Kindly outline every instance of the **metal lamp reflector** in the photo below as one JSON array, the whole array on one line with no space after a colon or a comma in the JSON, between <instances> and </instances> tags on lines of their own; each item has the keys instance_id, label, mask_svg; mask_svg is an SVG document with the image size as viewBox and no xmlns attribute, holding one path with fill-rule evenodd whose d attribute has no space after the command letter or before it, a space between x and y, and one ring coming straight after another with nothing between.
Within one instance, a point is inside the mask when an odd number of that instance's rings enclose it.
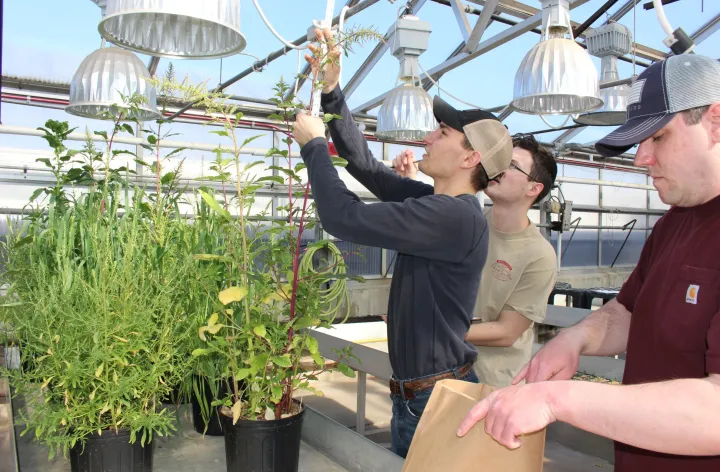
<instances>
[{"instance_id":1,"label":"metal lamp reflector","mask_svg":"<svg viewBox=\"0 0 720 472\"><path fill-rule=\"evenodd\" d=\"M529 114L546 115L578 114L596 109L604 103L599 96L597 70L587 52L571 38L565 36L571 32L568 0L541 0L543 7L543 31L541 41L529 51L523 60L515 76L514 97L511 106L516 111Z\"/></svg>"},{"instance_id":2,"label":"metal lamp reflector","mask_svg":"<svg viewBox=\"0 0 720 472\"><path fill-rule=\"evenodd\" d=\"M439 126L433 115L433 105L431 97L423 88L410 83L406 83L393 89L383 102L377 117L377 127L375 135L378 139L398 141L420 141L429 133L435 130Z\"/></svg>"},{"instance_id":3,"label":"metal lamp reflector","mask_svg":"<svg viewBox=\"0 0 720 472\"><path fill-rule=\"evenodd\" d=\"M434 117L431 96L420 86L418 58L428 47L428 41L431 30L429 23L421 21L416 17L411 15L405 15L398 19L391 29L391 35L387 41L391 47L392 54L400 61L400 68L398 76L401 85L395 87L384 100L379 110L375 135L379 139L402 141L420 141L429 133L437 128L438 124Z\"/></svg>"},{"instance_id":4,"label":"metal lamp reflector","mask_svg":"<svg viewBox=\"0 0 720 472\"><path fill-rule=\"evenodd\" d=\"M240 0L106 0L105 15L100 22L98 29L103 38L119 46L139 53L168 58L204 59L225 57L242 51L246 45L246 41L240 30Z\"/></svg>"},{"instance_id":5,"label":"metal lamp reflector","mask_svg":"<svg viewBox=\"0 0 720 472\"><path fill-rule=\"evenodd\" d=\"M600 84L619 80L617 65L617 58L629 53L632 47L632 34L628 28L618 23L612 23L597 28L588 33L586 43L590 54L601 58L601 65ZM602 107L591 112L579 115L574 121L580 124L603 126L611 126L622 125L626 121L628 100L630 88L627 84L600 89L601 98L604 103Z\"/></svg>"},{"instance_id":6,"label":"metal lamp reflector","mask_svg":"<svg viewBox=\"0 0 720 472\"><path fill-rule=\"evenodd\" d=\"M70 84L69 105L65 108L66 112L78 116L97 119L105 119L105 112L109 112L114 105L124 109L124 102L121 95L129 97L136 93L145 97L145 103L140 106L140 112L134 117L141 121L154 120L160 118L161 114L157 111L156 94L155 88L145 80L150 77L149 71L140 59L131 52L115 47L97 49L84 59L75 74Z\"/></svg>"}]
</instances>

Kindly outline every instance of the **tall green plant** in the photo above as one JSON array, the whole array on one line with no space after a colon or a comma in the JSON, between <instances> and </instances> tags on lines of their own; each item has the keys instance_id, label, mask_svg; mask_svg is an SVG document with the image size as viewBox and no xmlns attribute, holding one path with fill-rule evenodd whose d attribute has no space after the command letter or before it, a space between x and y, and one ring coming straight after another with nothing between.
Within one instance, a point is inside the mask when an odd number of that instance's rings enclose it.
<instances>
[{"instance_id":1,"label":"tall green plant","mask_svg":"<svg viewBox=\"0 0 720 472\"><path fill-rule=\"evenodd\" d=\"M259 176L254 169L265 161L244 163L241 158L243 148L255 138L240 143L236 131L243 117L234 106L226 106L221 100L209 100L202 103L224 129L212 132L227 139L229 146L218 149L214 165L217 175L212 179L227 183L232 177L229 167L234 167L235 196L231 198L224 192L220 201L210 191L200 191L201 198L223 223L223 247L220 253L200 254L196 258L226 265L225 289L219 293L216 308L198 334L206 345L193 351L196 357L212 356L224 359L225 369L218 378L229 383L228 393L215 404L224 406L235 422L241 418L254 420L279 418L294 412L292 400L294 392L299 389L315 391L310 383L328 368L319 352L317 340L306 330L312 327L331 327L338 317L344 320L349 312L339 313L341 307L349 310L345 283L349 277L343 255L330 240L303 245L303 233L314 228L314 204L310 199L310 184L301 178L304 163L293 164L291 155L293 140L290 130L293 113L304 106L290 93L290 86L281 80L276 87L274 100L280 112L269 116L285 125L276 129L287 134L283 141L288 149L271 149L266 157L281 156L287 160L287 166L268 166L280 175ZM266 182L287 188L287 205L277 208L288 216L283 219L270 219L267 210L258 212L258 220L251 219L251 211L258 192ZM351 43L378 37L367 30L357 29L344 36L339 42L347 51ZM348 376L355 375L344 362L353 355L346 350L339 353L338 369ZM305 354L311 357L316 365L310 370L301 369L301 360ZM323 87L316 79L312 88ZM327 115L325 121L340 117ZM336 164L343 165L345 161L337 160Z\"/></svg>"},{"instance_id":2,"label":"tall green plant","mask_svg":"<svg viewBox=\"0 0 720 472\"><path fill-rule=\"evenodd\" d=\"M177 327L185 322L185 287L193 272L193 261L187 254L176 250L186 235L186 224L176 212L155 210L161 199L150 199L142 187L130 182L131 169L114 166L114 158L129 151L112 149L117 134L133 131L125 121L125 111L142 102L132 96L125 107L116 107L111 132L97 131L106 147L100 152L89 138L83 151L69 151L64 143L71 130L66 123L48 121L43 129L56 158L48 163L56 177L56 186L38 191L32 198L49 195L36 209L32 218L10 235L4 249L8 261L1 280L8 284L7 302L2 306L2 318L20 347L26 369L7 372L17 393L25 396L27 408L20 412L27 429L41 442L49 446L51 456L83 442L89 434L110 429L128 428L133 441L149 442L155 434L165 435L173 429L173 419L159 402L182 377L190 360L177 355ZM85 190L73 186L82 184Z\"/></svg>"}]
</instances>

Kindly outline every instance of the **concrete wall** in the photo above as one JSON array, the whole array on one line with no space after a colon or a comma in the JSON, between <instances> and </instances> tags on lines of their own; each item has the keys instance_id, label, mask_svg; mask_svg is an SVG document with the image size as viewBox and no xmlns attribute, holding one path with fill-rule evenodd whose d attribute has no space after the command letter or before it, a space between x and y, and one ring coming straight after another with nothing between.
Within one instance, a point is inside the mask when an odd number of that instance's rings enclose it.
<instances>
[{"instance_id":1,"label":"concrete wall","mask_svg":"<svg viewBox=\"0 0 720 472\"><path fill-rule=\"evenodd\" d=\"M363 283L348 281L348 288L350 299L350 317L354 318L386 314L391 280L390 278L384 279L368 279ZM632 271L631 267L617 268L562 269L558 277L558 282L570 283L574 287L582 288L599 287L620 287L629 276Z\"/></svg>"}]
</instances>

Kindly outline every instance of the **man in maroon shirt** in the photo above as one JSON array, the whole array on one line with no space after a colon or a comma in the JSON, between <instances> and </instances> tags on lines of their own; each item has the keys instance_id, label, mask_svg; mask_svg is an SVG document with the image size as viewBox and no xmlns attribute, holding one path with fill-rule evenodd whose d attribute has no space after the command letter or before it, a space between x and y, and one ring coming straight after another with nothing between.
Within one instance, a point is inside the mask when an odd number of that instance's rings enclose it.
<instances>
[{"instance_id":1,"label":"man in maroon shirt","mask_svg":"<svg viewBox=\"0 0 720 472\"><path fill-rule=\"evenodd\" d=\"M616 298L577 325L564 331L543 347L507 388L495 392L474 407L461 424L458 434L462 436L477 422L485 417L485 430L506 447L516 448L521 444L520 435L541 429L553 421L562 421L616 441L615 472L642 471L720 472L720 62L697 55L676 55L648 67L632 85L627 122L595 145L603 156L619 155L639 143L634 165L647 168L662 201L673 206L656 224L644 247L638 265ZM612 356L627 351L623 386L574 381L569 381L577 369L580 355ZM524 378L528 385L516 385Z\"/></svg>"}]
</instances>

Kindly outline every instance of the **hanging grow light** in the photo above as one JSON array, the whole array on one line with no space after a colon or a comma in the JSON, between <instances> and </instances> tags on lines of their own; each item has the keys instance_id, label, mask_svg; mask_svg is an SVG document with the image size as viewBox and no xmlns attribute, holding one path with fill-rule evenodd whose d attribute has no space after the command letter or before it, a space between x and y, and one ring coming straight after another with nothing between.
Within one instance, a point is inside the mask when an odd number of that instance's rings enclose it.
<instances>
[{"instance_id":1,"label":"hanging grow light","mask_svg":"<svg viewBox=\"0 0 720 472\"><path fill-rule=\"evenodd\" d=\"M589 54L601 58L601 67L600 84L619 80L617 65L617 58L629 53L632 48L632 36L629 28L617 23L611 23L597 28L588 33L586 43ZM605 126L622 125L626 121L628 100L630 89L629 85L619 85L600 89L600 96L604 103L602 107L594 111L579 115L574 121L579 124Z\"/></svg>"},{"instance_id":2,"label":"hanging grow light","mask_svg":"<svg viewBox=\"0 0 720 472\"><path fill-rule=\"evenodd\" d=\"M543 21L541 41L529 51L523 60L515 76L514 96L511 106L516 111L529 114L546 115L578 114L596 109L604 103L599 97L597 71L590 57L584 49L573 40L570 19L568 0L541 0L543 10Z\"/></svg>"},{"instance_id":3,"label":"hanging grow light","mask_svg":"<svg viewBox=\"0 0 720 472\"><path fill-rule=\"evenodd\" d=\"M246 41L240 30L240 0L215 0L211 1L191 0L106 0L105 14L99 24L99 32L106 40L124 48L140 53L167 58L208 59L228 56L242 51L246 45Z\"/></svg>"},{"instance_id":4,"label":"hanging grow light","mask_svg":"<svg viewBox=\"0 0 720 472\"><path fill-rule=\"evenodd\" d=\"M157 119L161 116L157 109L155 88L145 80L150 77L149 71L140 59L131 52L115 47L98 49L85 58L74 75L70 85L69 104L64 110L69 113L78 116L97 119L108 119L106 113L111 111L112 106L123 108L124 102L122 96L129 97L136 93L144 97L146 102L139 107L139 112L126 116L144 121Z\"/></svg>"},{"instance_id":5,"label":"hanging grow light","mask_svg":"<svg viewBox=\"0 0 720 472\"><path fill-rule=\"evenodd\" d=\"M395 87L384 100L379 110L375 135L379 139L398 141L420 141L429 133L435 130L438 124L434 117L432 109L432 100L427 92L420 86L418 61L418 57L427 49L429 36L431 31L430 24L412 15L405 15L398 19L393 27L393 33L387 41L391 45L392 53L400 62L400 69L397 80L402 83Z\"/></svg>"}]
</instances>

